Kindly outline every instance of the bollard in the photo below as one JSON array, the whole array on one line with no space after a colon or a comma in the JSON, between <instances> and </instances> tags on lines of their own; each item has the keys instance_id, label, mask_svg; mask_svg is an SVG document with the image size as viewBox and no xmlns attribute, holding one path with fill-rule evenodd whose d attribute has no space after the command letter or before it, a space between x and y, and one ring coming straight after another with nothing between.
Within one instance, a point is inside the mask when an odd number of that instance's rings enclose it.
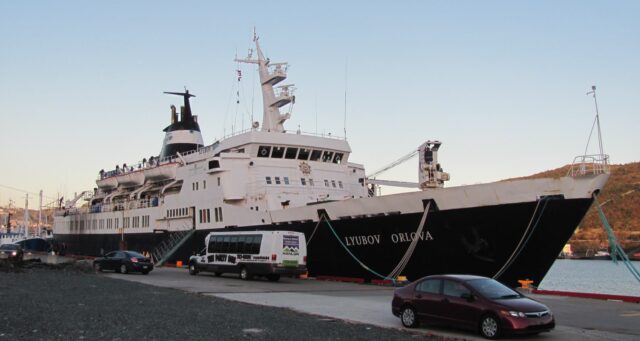
<instances>
[{"instance_id":1,"label":"bollard","mask_svg":"<svg viewBox=\"0 0 640 341\"><path fill-rule=\"evenodd\" d=\"M532 289L530 287L530 286L533 282L532 280L528 279L524 280L518 280L518 284L519 282L521 286L521 289L528 290Z\"/></svg>"},{"instance_id":2,"label":"bollard","mask_svg":"<svg viewBox=\"0 0 640 341\"><path fill-rule=\"evenodd\" d=\"M176 263L176 267L180 268L181 267L183 266L183 262L181 261L177 261Z\"/></svg>"}]
</instances>

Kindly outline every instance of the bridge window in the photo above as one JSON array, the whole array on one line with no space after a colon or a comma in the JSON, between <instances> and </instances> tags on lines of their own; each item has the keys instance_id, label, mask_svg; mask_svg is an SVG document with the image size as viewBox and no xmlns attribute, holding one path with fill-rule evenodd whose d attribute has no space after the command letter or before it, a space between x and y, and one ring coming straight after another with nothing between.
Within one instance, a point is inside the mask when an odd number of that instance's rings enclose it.
<instances>
[{"instance_id":1,"label":"bridge window","mask_svg":"<svg viewBox=\"0 0 640 341\"><path fill-rule=\"evenodd\" d=\"M320 159L322 152L321 150L314 150L311 152L310 161L316 161Z\"/></svg>"},{"instance_id":2,"label":"bridge window","mask_svg":"<svg viewBox=\"0 0 640 341\"><path fill-rule=\"evenodd\" d=\"M277 185L281 184L281 182L280 177L275 177L275 184L279 184Z\"/></svg>"},{"instance_id":3,"label":"bridge window","mask_svg":"<svg viewBox=\"0 0 640 341\"><path fill-rule=\"evenodd\" d=\"M298 156L298 160L308 160L310 154L310 150L308 149L301 148L299 151Z\"/></svg>"},{"instance_id":4,"label":"bridge window","mask_svg":"<svg viewBox=\"0 0 640 341\"><path fill-rule=\"evenodd\" d=\"M270 176L267 176L266 179L266 184L270 184L268 185L272 184L272 180Z\"/></svg>"},{"instance_id":5,"label":"bridge window","mask_svg":"<svg viewBox=\"0 0 640 341\"><path fill-rule=\"evenodd\" d=\"M291 147L287 148L285 155L285 159L295 159L298 151L298 148L294 148Z\"/></svg>"},{"instance_id":6,"label":"bridge window","mask_svg":"<svg viewBox=\"0 0 640 341\"><path fill-rule=\"evenodd\" d=\"M271 149L271 147L269 146L260 146L258 150L258 157L269 157Z\"/></svg>"},{"instance_id":7,"label":"bridge window","mask_svg":"<svg viewBox=\"0 0 640 341\"><path fill-rule=\"evenodd\" d=\"M331 162L333 157L333 152L325 151L324 152L322 160L324 162Z\"/></svg>"},{"instance_id":8,"label":"bridge window","mask_svg":"<svg viewBox=\"0 0 640 341\"><path fill-rule=\"evenodd\" d=\"M344 154L342 153L335 153L335 155L333 159L333 163L337 163L338 164L342 163L342 161Z\"/></svg>"},{"instance_id":9,"label":"bridge window","mask_svg":"<svg viewBox=\"0 0 640 341\"><path fill-rule=\"evenodd\" d=\"M219 160L210 160L209 163L209 169L219 168L220 166Z\"/></svg>"},{"instance_id":10,"label":"bridge window","mask_svg":"<svg viewBox=\"0 0 640 341\"><path fill-rule=\"evenodd\" d=\"M285 147L273 147L273 149L271 157L274 158L282 158L284 154L285 150Z\"/></svg>"}]
</instances>

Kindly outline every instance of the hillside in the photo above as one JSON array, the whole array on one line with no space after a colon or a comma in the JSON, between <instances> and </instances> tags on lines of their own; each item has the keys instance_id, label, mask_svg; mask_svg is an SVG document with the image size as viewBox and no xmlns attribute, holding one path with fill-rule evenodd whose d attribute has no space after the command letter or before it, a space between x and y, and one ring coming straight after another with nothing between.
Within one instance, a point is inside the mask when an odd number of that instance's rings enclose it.
<instances>
[{"instance_id":1,"label":"hillside","mask_svg":"<svg viewBox=\"0 0 640 341\"><path fill-rule=\"evenodd\" d=\"M623 248L628 251L640 246L640 162L618 165L611 165L611 176L598 198L605 214ZM588 250L592 251L606 248L608 243L605 231L594 207L592 207L574 235L570 241L574 253L583 254ZM543 172L522 178L565 177L570 166L566 165L560 168Z\"/></svg>"}]
</instances>

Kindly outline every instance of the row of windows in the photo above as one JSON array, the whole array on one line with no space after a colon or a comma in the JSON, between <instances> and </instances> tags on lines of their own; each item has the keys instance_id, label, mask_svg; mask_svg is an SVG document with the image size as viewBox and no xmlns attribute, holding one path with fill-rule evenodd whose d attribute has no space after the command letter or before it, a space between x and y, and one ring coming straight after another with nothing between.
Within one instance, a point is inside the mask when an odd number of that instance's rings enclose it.
<instances>
[{"instance_id":1,"label":"row of windows","mask_svg":"<svg viewBox=\"0 0 640 341\"><path fill-rule=\"evenodd\" d=\"M128 217L122 218L122 226L120 226L120 219L118 218L83 220L70 221L70 230L77 230L75 231L84 230L97 230L127 228L149 227L150 218L148 214L144 216Z\"/></svg>"},{"instance_id":2,"label":"row of windows","mask_svg":"<svg viewBox=\"0 0 640 341\"><path fill-rule=\"evenodd\" d=\"M199 223L207 223L211 222L211 218L210 209L200 209L199 212ZM219 222L223 221L222 211L222 207L215 207L214 210L214 214L215 222Z\"/></svg>"},{"instance_id":3,"label":"row of windows","mask_svg":"<svg viewBox=\"0 0 640 341\"><path fill-rule=\"evenodd\" d=\"M176 209L171 209L167 210L166 215L167 218L181 217L185 217L189 216L190 213L188 208L180 208Z\"/></svg>"},{"instance_id":4,"label":"row of windows","mask_svg":"<svg viewBox=\"0 0 640 341\"><path fill-rule=\"evenodd\" d=\"M200 190L200 182L193 182L192 185L192 189L193 191L197 191ZM206 184L207 186L206 180L203 180L202 183L202 188L203 190L206 189ZM220 177L217 177L217 186L221 186L221 182Z\"/></svg>"},{"instance_id":5,"label":"row of windows","mask_svg":"<svg viewBox=\"0 0 640 341\"><path fill-rule=\"evenodd\" d=\"M281 178L277 176L273 178L267 175L265 179L266 180L266 184L270 185L275 183L277 185L283 184L286 185L291 185L290 178L286 177ZM342 181L338 180L336 185L336 180L331 180L325 179L324 181L325 187L330 187L343 189L344 187ZM312 187L315 186L314 179L310 178L306 179L307 178L300 178L300 184L303 186L307 186L307 184Z\"/></svg>"},{"instance_id":6,"label":"row of windows","mask_svg":"<svg viewBox=\"0 0 640 341\"><path fill-rule=\"evenodd\" d=\"M340 164L344 156L344 153L335 152L324 150L311 149L291 147L268 146L262 145L258 149L258 157L269 158L279 158L292 159L314 161L330 162Z\"/></svg>"},{"instance_id":7,"label":"row of windows","mask_svg":"<svg viewBox=\"0 0 640 341\"><path fill-rule=\"evenodd\" d=\"M214 236L210 238L208 246L208 253L229 253L252 254L259 254L262 235L226 235L224 236Z\"/></svg>"}]
</instances>

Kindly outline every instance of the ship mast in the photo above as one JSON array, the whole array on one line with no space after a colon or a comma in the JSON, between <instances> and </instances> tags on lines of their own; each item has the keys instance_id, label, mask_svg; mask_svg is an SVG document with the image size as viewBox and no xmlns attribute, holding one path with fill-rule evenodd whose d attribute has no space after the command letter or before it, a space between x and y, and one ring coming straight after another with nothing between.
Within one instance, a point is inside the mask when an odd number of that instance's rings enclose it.
<instances>
[{"instance_id":1,"label":"ship mast","mask_svg":"<svg viewBox=\"0 0 640 341\"><path fill-rule=\"evenodd\" d=\"M290 103L295 103L295 96L293 96L294 84L282 85L274 88L275 85L286 79L287 63L270 63L270 60L265 58L260 47L258 37L254 30L254 36L253 41L255 42L258 59L252 59L252 50L249 51L249 56L245 59L234 58L236 62L254 64L258 64L263 102L263 112L262 131L279 132L285 132L283 124L286 120L290 118L290 113L280 114L280 108Z\"/></svg>"}]
</instances>

